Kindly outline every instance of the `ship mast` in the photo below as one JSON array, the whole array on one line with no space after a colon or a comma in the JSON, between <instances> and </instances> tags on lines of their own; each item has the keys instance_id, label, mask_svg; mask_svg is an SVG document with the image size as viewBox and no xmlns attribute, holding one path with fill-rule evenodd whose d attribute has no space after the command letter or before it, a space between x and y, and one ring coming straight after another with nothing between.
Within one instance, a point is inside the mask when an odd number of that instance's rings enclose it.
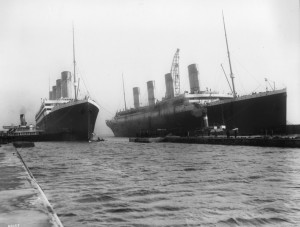
<instances>
[{"instance_id":1,"label":"ship mast","mask_svg":"<svg viewBox=\"0 0 300 227\"><path fill-rule=\"evenodd\" d=\"M75 96L75 100L77 100L77 96L76 81L76 67L75 52L75 48L74 33L74 23L73 26L73 31L72 29L73 33L73 64L74 70L73 68L74 80L74 88Z\"/></svg>"},{"instance_id":2,"label":"ship mast","mask_svg":"<svg viewBox=\"0 0 300 227\"><path fill-rule=\"evenodd\" d=\"M232 71L232 68L230 56L229 47L227 37L225 23L223 11L222 10L223 21L225 36L227 51L229 63L230 69L230 75L232 82L233 93L233 97L236 98L236 94L234 82L234 75Z\"/></svg>"},{"instance_id":3,"label":"ship mast","mask_svg":"<svg viewBox=\"0 0 300 227\"><path fill-rule=\"evenodd\" d=\"M123 72L122 74L122 78L123 86L123 90L124 100L125 110L127 110L126 103L125 91L124 87L124 83Z\"/></svg>"}]
</instances>

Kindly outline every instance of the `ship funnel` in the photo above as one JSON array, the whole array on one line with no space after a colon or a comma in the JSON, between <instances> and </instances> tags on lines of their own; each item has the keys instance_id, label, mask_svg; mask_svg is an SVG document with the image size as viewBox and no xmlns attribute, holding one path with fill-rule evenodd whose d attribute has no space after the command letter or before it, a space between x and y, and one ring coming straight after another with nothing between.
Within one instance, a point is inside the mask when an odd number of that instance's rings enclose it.
<instances>
[{"instance_id":1,"label":"ship funnel","mask_svg":"<svg viewBox=\"0 0 300 227\"><path fill-rule=\"evenodd\" d=\"M190 91L192 94L197 93L201 92L200 91L199 81L198 76L199 75L198 68L196 64L192 64L188 66L188 70L190 86Z\"/></svg>"},{"instance_id":2,"label":"ship funnel","mask_svg":"<svg viewBox=\"0 0 300 227\"><path fill-rule=\"evenodd\" d=\"M133 90L134 102L134 106L135 108L139 108L140 106L139 98L140 94L140 90L139 87L134 87Z\"/></svg>"},{"instance_id":3,"label":"ship funnel","mask_svg":"<svg viewBox=\"0 0 300 227\"><path fill-rule=\"evenodd\" d=\"M155 81L148 81L147 84L148 96L148 100L149 106L153 106L155 103Z\"/></svg>"},{"instance_id":4,"label":"ship funnel","mask_svg":"<svg viewBox=\"0 0 300 227\"><path fill-rule=\"evenodd\" d=\"M53 100L53 92L51 90L49 93L49 100Z\"/></svg>"},{"instance_id":5,"label":"ship funnel","mask_svg":"<svg viewBox=\"0 0 300 227\"><path fill-rule=\"evenodd\" d=\"M20 122L21 126L26 126L27 124L27 123L25 119L25 115L24 114L20 114Z\"/></svg>"},{"instance_id":6,"label":"ship funnel","mask_svg":"<svg viewBox=\"0 0 300 227\"><path fill-rule=\"evenodd\" d=\"M171 73L167 73L169 74L165 74L165 78L166 90L166 98L173 98L174 96L174 90L173 79Z\"/></svg>"},{"instance_id":7,"label":"ship funnel","mask_svg":"<svg viewBox=\"0 0 300 227\"><path fill-rule=\"evenodd\" d=\"M52 96L53 100L56 100L56 86L52 86Z\"/></svg>"},{"instance_id":8,"label":"ship funnel","mask_svg":"<svg viewBox=\"0 0 300 227\"><path fill-rule=\"evenodd\" d=\"M61 97L64 98L72 98L72 79L71 72L67 71L63 71L61 74Z\"/></svg>"},{"instance_id":9,"label":"ship funnel","mask_svg":"<svg viewBox=\"0 0 300 227\"><path fill-rule=\"evenodd\" d=\"M62 95L60 94L62 93L61 90L61 79L57 79L56 82L56 99L60 99Z\"/></svg>"}]
</instances>

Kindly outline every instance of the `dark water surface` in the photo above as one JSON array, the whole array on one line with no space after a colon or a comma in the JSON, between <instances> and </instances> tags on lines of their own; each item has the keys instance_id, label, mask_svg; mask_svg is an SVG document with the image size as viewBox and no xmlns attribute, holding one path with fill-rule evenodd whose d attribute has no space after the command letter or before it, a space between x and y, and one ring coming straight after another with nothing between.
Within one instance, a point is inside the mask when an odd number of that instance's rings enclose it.
<instances>
[{"instance_id":1,"label":"dark water surface","mask_svg":"<svg viewBox=\"0 0 300 227\"><path fill-rule=\"evenodd\" d=\"M147 144L137 143L129 143L128 139L108 138L106 142L96 143L55 142L36 143L36 148L20 149L20 153L50 201L65 227L82 226L300 226L300 149L267 148L255 147L208 145L160 143Z\"/></svg>"}]
</instances>

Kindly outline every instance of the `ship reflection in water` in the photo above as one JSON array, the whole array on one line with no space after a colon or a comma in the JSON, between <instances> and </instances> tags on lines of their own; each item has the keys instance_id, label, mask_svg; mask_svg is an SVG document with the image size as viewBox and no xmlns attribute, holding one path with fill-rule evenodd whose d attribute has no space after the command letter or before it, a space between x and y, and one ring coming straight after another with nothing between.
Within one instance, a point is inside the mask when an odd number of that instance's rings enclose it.
<instances>
[{"instance_id":1,"label":"ship reflection in water","mask_svg":"<svg viewBox=\"0 0 300 227\"><path fill-rule=\"evenodd\" d=\"M73 142L47 143L36 143L35 148L21 151L22 156L47 196L65 227L72 226L263 226L300 226L300 183L299 179L300 171L300 149L265 148L257 147L199 145L187 144L155 143L149 144L129 143L127 138L108 138L104 143L77 143Z\"/></svg>"}]
</instances>

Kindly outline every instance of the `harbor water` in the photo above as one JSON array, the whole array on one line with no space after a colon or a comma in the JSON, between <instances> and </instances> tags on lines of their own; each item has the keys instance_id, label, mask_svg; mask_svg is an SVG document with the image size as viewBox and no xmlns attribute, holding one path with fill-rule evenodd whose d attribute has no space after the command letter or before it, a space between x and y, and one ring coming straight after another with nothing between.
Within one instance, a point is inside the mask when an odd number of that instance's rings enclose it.
<instances>
[{"instance_id":1,"label":"harbor water","mask_svg":"<svg viewBox=\"0 0 300 227\"><path fill-rule=\"evenodd\" d=\"M284 148L271 148L235 146L158 143L130 143L127 138L107 138L105 142L93 143L65 142L45 142L35 143L35 148L18 149L20 153L49 200L65 227L80 226L208 226L300 226L300 149Z\"/></svg>"}]
</instances>

